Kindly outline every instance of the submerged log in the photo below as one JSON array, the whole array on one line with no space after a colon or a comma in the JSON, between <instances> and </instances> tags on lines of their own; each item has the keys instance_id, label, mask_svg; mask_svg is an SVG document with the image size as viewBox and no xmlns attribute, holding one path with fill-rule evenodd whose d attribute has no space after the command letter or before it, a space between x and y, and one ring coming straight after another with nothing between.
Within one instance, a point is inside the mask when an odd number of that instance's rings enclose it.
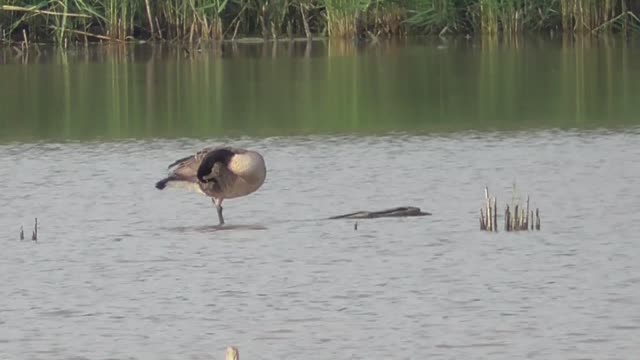
<instances>
[{"instance_id":1,"label":"submerged log","mask_svg":"<svg viewBox=\"0 0 640 360\"><path fill-rule=\"evenodd\" d=\"M329 219L364 219L386 217L403 217L418 216L422 216L433 215L430 213L421 211L418 207L407 206L405 207L399 207L378 211L360 211L347 214L330 217Z\"/></svg>"}]
</instances>

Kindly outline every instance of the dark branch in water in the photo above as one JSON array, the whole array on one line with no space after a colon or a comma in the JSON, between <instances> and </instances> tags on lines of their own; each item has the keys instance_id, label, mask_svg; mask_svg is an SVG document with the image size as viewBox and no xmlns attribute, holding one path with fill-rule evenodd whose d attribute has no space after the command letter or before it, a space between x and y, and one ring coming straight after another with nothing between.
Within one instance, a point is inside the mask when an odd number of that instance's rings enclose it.
<instances>
[{"instance_id":1,"label":"dark branch in water","mask_svg":"<svg viewBox=\"0 0 640 360\"><path fill-rule=\"evenodd\" d=\"M433 215L427 212L422 212L420 208L416 207L406 206L408 207L398 207L390 209L379 211L360 211L352 213L330 217L329 219L365 219L369 218L390 217L403 217L418 216L422 216Z\"/></svg>"}]
</instances>

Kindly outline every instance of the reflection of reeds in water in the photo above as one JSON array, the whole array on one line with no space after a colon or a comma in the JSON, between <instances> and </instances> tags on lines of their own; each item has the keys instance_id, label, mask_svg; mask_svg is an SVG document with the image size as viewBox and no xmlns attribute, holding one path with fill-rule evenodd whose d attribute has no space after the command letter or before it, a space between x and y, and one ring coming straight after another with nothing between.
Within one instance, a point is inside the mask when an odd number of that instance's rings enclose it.
<instances>
[{"instance_id":1,"label":"reflection of reeds in water","mask_svg":"<svg viewBox=\"0 0 640 360\"><path fill-rule=\"evenodd\" d=\"M52 40L64 45L75 42L104 41L124 41L134 39L165 39L189 41L256 36L266 38L328 36L342 38L392 36L401 36L406 34L487 33L519 34L528 31L557 31L584 33L608 31L640 31L640 3L634 0L385 0L180 0L161 1L140 0L6 0L0 2L0 38L15 41L35 41Z\"/></svg>"},{"instance_id":2,"label":"reflection of reeds in water","mask_svg":"<svg viewBox=\"0 0 640 360\"><path fill-rule=\"evenodd\" d=\"M43 45L39 56L35 44L21 51L18 45L0 46L0 63L62 63L55 72L42 71L47 67L0 67L5 101L0 123L4 124L0 139L5 141L30 137L79 139L173 136L203 136L207 134L267 134L271 135L352 131L365 132L398 131L522 130L553 127L587 129L636 125L634 94L640 89L635 74L638 66L634 59L633 42L614 36L585 37L575 36L571 41L561 42L565 37L538 42L522 38L522 50L514 50L500 42L450 37L444 41L435 36L419 39L381 39L376 45L338 39L288 41L263 41L259 44L236 42L201 42L202 51L192 51L188 58L175 42L161 42L142 45L109 44L101 46L70 45L66 51ZM25 99L44 106L24 106ZM290 103L287 107L278 105L284 98ZM276 55L279 61L263 61ZM231 61L220 61L220 58L235 58ZM446 49L435 49L442 42ZM505 214L503 205L498 216Z\"/></svg>"},{"instance_id":3,"label":"reflection of reeds in water","mask_svg":"<svg viewBox=\"0 0 640 360\"><path fill-rule=\"evenodd\" d=\"M34 43L29 46L13 45L9 43L0 44L0 63L21 63L26 64L53 61L59 63L80 63L84 64L109 62L119 64L124 64L128 62L152 62L169 60L174 61L182 59L199 60L210 60L214 58L229 57L252 57L272 58L287 57L336 56L352 56L363 50L374 51L379 54L396 53L407 45L405 39L395 39L381 40L374 44L357 44L349 40L317 38L309 40L304 38L273 40L208 42L198 41L193 43L183 42L165 42L137 45L121 43L105 44L101 46L87 46L83 43L77 45L70 45L68 49L74 51L65 53L56 49L52 51L46 50L46 56L42 56L41 45Z\"/></svg>"},{"instance_id":4,"label":"reflection of reeds in water","mask_svg":"<svg viewBox=\"0 0 640 360\"><path fill-rule=\"evenodd\" d=\"M331 41L328 45L327 54L329 57L338 56L350 56L356 54L356 46L353 42L347 41Z\"/></svg>"},{"instance_id":5,"label":"reflection of reeds in water","mask_svg":"<svg viewBox=\"0 0 640 360\"><path fill-rule=\"evenodd\" d=\"M634 74L637 69L632 43L621 37L575 37L571 42L551 41L538 42L522 39L524 51L514 51L498 42L451 37L444 42L438 38L381 40L375 45L362 45L350 40L263 41L259 44L236 42L201 42L202 51L192 51L189 57L174 41L138 45L110 44L102 46L72 45L66 50L42 46L40 56L34 44L22 50L16 45L0 46L0 63L61 63L56 72L43 71L46 67L0 67L5 101L1 123L0 141L39 137L74 139L182 136L227 135L233 134L272 135L353 131L372 132L407 130L442 132L469 130L521 130L553 127L587 129L636 125L634 94L640 89ZM24 106L25 99L44 106ZM290 103L287 107L278 105L284 98ZM276 55L278 61L264 61ZM446 49L435 49L443 42ZM428 46L409 46L417 42ZM408 52L417 56L398 56ZM505 214L503 205L498 216Z\"/></svg>"}]
</instances>

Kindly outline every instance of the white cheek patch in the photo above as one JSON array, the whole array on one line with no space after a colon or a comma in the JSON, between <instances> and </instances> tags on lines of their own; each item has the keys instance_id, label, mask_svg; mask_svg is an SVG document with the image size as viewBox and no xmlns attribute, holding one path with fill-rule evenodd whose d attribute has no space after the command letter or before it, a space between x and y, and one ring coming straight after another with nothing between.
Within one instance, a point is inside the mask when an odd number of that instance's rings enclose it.
<instances>
[{"instance_id":1,"label":"white cheek patch","mask_svg":"<svg viewBox=\"0 0 640 360\"><path fill-rule=\"evenodd\" d=\"M214 175L212 171L211 173L210 173L207 175L203 176L204 179L208 181L209 180L214 179Z\"/></svg>"}]
</instances>

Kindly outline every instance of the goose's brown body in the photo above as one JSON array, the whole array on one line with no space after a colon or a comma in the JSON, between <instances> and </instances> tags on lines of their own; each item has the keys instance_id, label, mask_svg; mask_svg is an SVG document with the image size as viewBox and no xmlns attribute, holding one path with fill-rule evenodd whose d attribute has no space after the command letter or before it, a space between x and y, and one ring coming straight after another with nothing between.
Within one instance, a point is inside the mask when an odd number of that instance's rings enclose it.
<instances>
[{"instance_id":1,"label":"goose's brown body","mask_svg":"<svg viewBox=\"0 0 640 360\"><path fill-rule=\"evenodd\" d=\"M180 159L169 165L169 175L156 183L156 188L163 189L168 186L186 187L204 194L212 198L217 209L220 223L224 223L221 206L222 200L249 195L259 189L265 181L266 175L266 167L263 157L257 152L240 148L230 147L216 147L214 148L205 148L193 155Z\"/></svg>"}]
</instances>

